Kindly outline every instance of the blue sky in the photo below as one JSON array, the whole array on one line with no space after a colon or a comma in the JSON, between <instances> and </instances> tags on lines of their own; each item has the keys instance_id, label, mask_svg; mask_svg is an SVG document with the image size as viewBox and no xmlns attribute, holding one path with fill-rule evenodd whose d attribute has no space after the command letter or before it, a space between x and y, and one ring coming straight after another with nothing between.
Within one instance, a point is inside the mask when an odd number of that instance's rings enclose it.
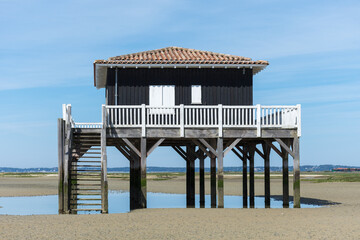
<instances>
[{"instance_id":1,"label":"blue sky","mask_svg":"<svg viewBox=\"0 0 360 240\"><path fill-rule=\"evenodd\" d=\"M170 1L164 0L144 1L40 1L0 0L0 111L0 167L57 167L57 118L61 117L61 103L72 103L75 121L101 121L100 107L104 102L104 90L96 90L93 86L93 75L92 62L96 59L104 59L117 55L172 46L179 46L268 60L271 66L254 77L254 103L287 105L302 104L301 164L343 164L360 166L357 144L360 133L360 1L263 1ZM185 166L185 162L169 149L158 149L149 157L148 166ZM109 149L109 166L129 166L127 162L115 149ZM240 162L233 155L225 157L225 166L241 166ZM271 165L281 166L280 160L275 155ZM261 159L256 159L255 165L262 165Z\"/></svg>"}]
</instances>

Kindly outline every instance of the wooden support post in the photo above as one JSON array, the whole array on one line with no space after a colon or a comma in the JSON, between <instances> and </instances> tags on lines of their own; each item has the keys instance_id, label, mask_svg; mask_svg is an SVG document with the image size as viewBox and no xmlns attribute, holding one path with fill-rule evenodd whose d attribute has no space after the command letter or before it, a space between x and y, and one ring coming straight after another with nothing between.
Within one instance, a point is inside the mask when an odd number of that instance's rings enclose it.
<instances>
[{"instance_id":1,"label":"wooden support post","mask_svg":"<svg viewBox=\"0 0 360 240\"><path fill-rule=\"evenodd\" d=\"M107 170L107 165L106 138L107 134L106 133L107 126L106 122L107 123L106 119L107 119L106 109L105 105L102 105L102 113L103 125L101 131L101 191L102 199L101 203L102 207L102 212L103 214L108 213L108 189Z\"/></svg>"},{"instance_id":2,"label":"wooden support post","mask_svg":"<svg viewBox=\"0 0 360 240\"><path fill-rule=\"evenodd\" d=\"M140 146L141 150L140 169L141 173L140 174L141 180L141 185L140 204L140 208L146 208L147 206L147 187L146 170L147 150L147 143L146 138L142 137L141 139Z\"/></svg>"},{"instance_id":3,"label":"wooden support post","mask_svg":"<svg viewBox=\"0 0 360 240\"><path fill-rule=\"evenodd\" d=\"M247 167L248 151L246 146L244 146L243 149L243 159L244 157L243 164L243 208L247 208L248 204L248 200L247 185Z\"/></svg>"},{"instance_id":4,"label":"wooden support post","mask_svg":"<svg viewBox=\"0 0 360 240\"><path fill-rule=\"evenodd\" d=\"M72 137L72 131L71 126L70 117L68 114L65 126L65 132L64 161L64 182L63 186L64 198L64 213L69 214L70 212L70 182L69 184L70 178L70 171L71 163L72 151L71 147Z\"/></svg>"},{"instance_id":5,"label":"wooden support post","mask_svg":"<svg viewBox=\"0 0 360 240\"><path fill-rule=\"evenodd\" d=\"M195 206L195 160L193 156L193 154L195 151L195 146L192 144L186 145L187 165L186 183L187 189L186 187L187 201L187 207L190 208L194 208Z\"/></svg>"},{"instance_id":6,"label":"wooden support post","mask_svg":"<svg viewBox=\"0 0 360 240\"><path fill-rule=\"evenodd\" d=\"M205 158L202 152L200 150L201 157L199 159L199 178L200 195L200 208L204 208L205 206L205 177L204 172L205 174L204 167L204 158Z\"/></svg>"},{"instance_id":7,"label":"wooden support post","mask_svg":"<svg viewBox=\"0 0 360 240\"><path fill-rule=\"evenodd\" d=\"M224 157L223 150L223 138L219 137L217 140L217 149L218 167L218 208L224 208L224 184L223 165L223 155Z\"/></svg>"},{"instance_id":8,"label":"wooden support post","mask_svg":"<svg viewBox=\"0 0 360 240\"><path fill-rule=\"evenodd\" d=\"M249 177L249 188L250 186L249 192L250 208L254 208L255 204L255 190L254 173L254 158L255 150L253 145L251 145L249 149L249 168L250 172Z\"/></svg>"},{"instance_id":9,"label":"wooden support post","mask_svg":"<svg viewBox=\"0 0 360 240\"><path fill-rule=\"evenodd\" d=\"M210 170L211 178L210 182L211 186L211 208L216 208L217 203L217 199L216 182L216 156L212 153L211 152L210 165ZM213 147L215 144L215 139L213 139L211 141Z\"/></svg>"},{"instance_id":10,"label":"wooden support post","mask_svg":"<svg viewBox=\"0 0 360 240\"><path fill-rule=\"evenodd\" d=\"M130 153L130 155L132 159L130 162L130 210L138 209L138 202L139 194L138 187L137 187L139 176L138 178L139 172L139 158L135 152L131 150Z\"/></svg>"},{"instance_id":11,"label":"wooden support post","mask_svg":"<svg viewBox=\"0 0 360 240\"><path fill-rule=\"evenodd\" d=\"M215 155L212 154L212 156L210 159L210 173L211 195L211 206L212 208L216 208L217 203L216 188L216 159Z\"/></svg>"},{"instance_id":12,"label":"wooden support post","mask_svg":"<svg viewBox=\"0 0 360 240\"><path fill-rule=\"evenodd\" d=\"M264 188L265 194L265 208L270 208L270 153L271 149L269 145L265 143L262 144L264 156L264 176L265 190Z\"/></svg>"},{"instance_id":13,"label":"wooden support post","mask_svg":"<svg viewBox=\"0 0 360 240\"><path fill-rule=\"evenodd\" d=\"M62 118L58 119L58 174L59 178L58 185L58 210L59 214L63 214L64 212L64 190L63 186L64 178L64 171L63 167L64 159L64 122Z\"/></svg>"},{"instance_id":14,"label":"wooden support post","mask_svg":"<svg viewBox=\"0 0 360 240\"><path fill-rule=\"evenodd\" d=\"M289 208L289 183L288 164L288 157L289 155L287 151L282 147L281 148L283 154L282 161L283 185L283 208ZM288 140L285 140L286 144L289 146Z\"/></svg>"},{"instance_id":15,"label":"wooden support post","mask_svg":"<svg viewBox=\"0 0 360 240\"><path fill-rule=\"evenodd\" d=\"M297 137L296 136L293 140L293 150L294 154L293 163L293 188L294 208L300 208L300 161L299 138Z\"/></svg>"}]
</instances>

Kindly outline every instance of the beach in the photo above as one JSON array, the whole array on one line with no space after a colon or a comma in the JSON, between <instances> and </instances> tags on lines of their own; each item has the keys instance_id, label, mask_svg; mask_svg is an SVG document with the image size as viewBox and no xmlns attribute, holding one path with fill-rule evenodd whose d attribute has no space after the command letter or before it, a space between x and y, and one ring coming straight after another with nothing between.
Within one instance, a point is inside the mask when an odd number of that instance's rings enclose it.
<instances>
[{"instance_id":1,"label":"beach","mask_svg":"<svg viewBox=\"0 0 360 240\"><path fill-rule=\"evenodd\" d=\"M301 195L304 201L311 203L321 202L327 204L321 208L305 209L143 209L125 213L102 215L49 215L15 216L0 215L0 239L68 239L72 238L83 239L266 239L358 239L360 235L360 197L359 182L333 182L315 183L308 181L301 181ZM28 196L57 194L57 175L43 175L30 177L8 177L4 176L0 178L0 196ZM167 180L148 180L147 186L148 192L185 193L185 176L180 176ZM225 177L225 195L241 195L242 185L240 176L229 175ZM130 184L127 180L115 178L109 178L109 190L128 190ZM281 197L282 191L282 180L276 177L271 180L271 196ZM263 196L264 192L263 179L255 179L255 196ZM209 194L209 182L206 178L206 193ZM293 191L290 187L290 196Z\"/></svg>"}]
</instances>

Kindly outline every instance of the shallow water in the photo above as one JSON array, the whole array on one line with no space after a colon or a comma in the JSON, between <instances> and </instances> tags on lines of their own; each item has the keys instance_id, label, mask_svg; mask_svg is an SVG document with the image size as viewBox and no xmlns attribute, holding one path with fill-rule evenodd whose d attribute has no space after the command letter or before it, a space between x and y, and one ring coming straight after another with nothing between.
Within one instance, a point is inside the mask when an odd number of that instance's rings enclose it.
<instances>
[{"instance_id":1,"label":"shallow water","mask_svg":"<svg viewBox=\"0 0 360 240\"><path fill-rule=\"evenodd\" d=\"M17 215L26 215L49 214L58 214L58 195L47 195L45 196L19 197L0 197L0 214ZM147 201L148 208L186 208L186 194L157 193L148 192L147 195L148 200ZM129 192L114 191L110 191L108 196L109 202L109 213L122 213L129 212ZM224 202L225 208L242 208L242 196L224 196ZM255 197L255 208L264 208L264 197ZM271 197L271 208L282 208L282 202ZM314 208L321 207L320 205L304 204L302 203L301 208ZM210 208L210 195L205 195L205 208ZM196 208L199 208L199 195L195 195ZM290 201L290 209L294 204ZM81 212L81 214L87 214L90 212Z\"/></svg>"}]
</instances>

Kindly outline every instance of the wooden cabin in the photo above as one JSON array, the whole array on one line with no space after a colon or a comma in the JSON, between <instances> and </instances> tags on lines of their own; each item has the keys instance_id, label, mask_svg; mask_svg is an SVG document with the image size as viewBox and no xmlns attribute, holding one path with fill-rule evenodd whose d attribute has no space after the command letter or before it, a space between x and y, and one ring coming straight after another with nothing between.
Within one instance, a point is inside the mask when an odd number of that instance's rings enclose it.
<instances>
[{"instance_id":1,"label":"wooden cabin","mask_svg":"<svg viewBox=\"0 0 360 240\"><path fill-rule=\"evenodd\" d=\"M294 207L300 207L299 138L301 134L301 106L265 106L253 104L253 76L267 67L269 62L237 56L177 47L170 47L160 49L112 57L107 60L95 60L94 65L94 86L99 89L105 88L106 104L102 106L102 123L78 123L71 117L71 105L63 105L63 118L58 120L59 132L59 213L76 213L80 211L98 211L104 213L108 213L107 161L106 146L114 146L129 160L130 170L130 209L146 208L146 159L153 150L162 146L169 146L185 160L187 168L186 179L187 207L195 207L195 161L199 160L200 194L200 207L205 205L204 162L208 157L211 167L211 207L224 207L224 189L223 166L224 157L231 151L238 157L243 166L243 207L254 207L254 155L257 154L264 159L265 173L265 206L270 208L270 152L275 151L283 160L283 207L289 207L288 155L292 156L294 163L293 187L294 191Z\"/></svg>"}]
</instances>

